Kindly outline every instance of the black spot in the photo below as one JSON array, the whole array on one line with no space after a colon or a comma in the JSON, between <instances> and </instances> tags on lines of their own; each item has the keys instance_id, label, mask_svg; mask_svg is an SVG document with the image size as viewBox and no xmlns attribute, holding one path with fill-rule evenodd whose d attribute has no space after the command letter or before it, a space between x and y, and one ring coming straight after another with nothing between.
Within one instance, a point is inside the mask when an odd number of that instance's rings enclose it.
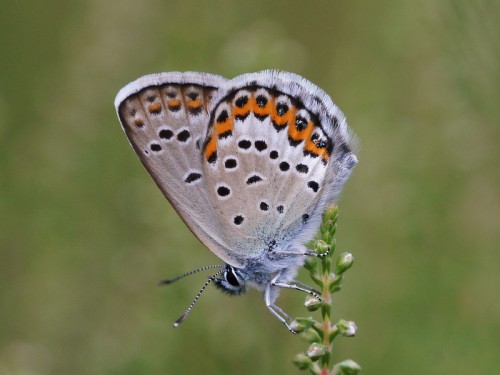
<instances>
[{"instance_id":1,"label":"black spot","mask_svg":"<svg viewBox=\"0 0 500 375\"><path fill-rule=\"evenodd\" d=\"M177 134L177 139L181 142L185 142L189 139L190 135L190 132L188 130L184 130Z\"/></svg>"},{"instance_id":2,"label":"black spot","mask_svg":"<svg viewBox=\"0 0 500 375\"><path fill-rule=\"evenodd\" d=\"M302 173L307 174L309 169L307 165L303 164L299 164L296 166L296 170L300 173Z\"/></svg>"},{"instance_id":3,"label":"black spot","mask_svg":"<svg viewBox=\"0 0 500 375\"><path fill-rule=\"evenodd\" d=\"M288 162L282 161L279 165L280 170L284 172L289 170L290 166Z\"/></svg>"},{"instance_id":4,"label":"black spot","mask_svg":"<svg viewBox=\"0 0 500 375\"><path fill-rule=\"evenodd\" d=\"M245 95L240 97L235 101L235 105L240 108L243 108L248 102L248 96Z\"/></svg>"},{"instance_id":5,"label":"black spot","mask_svg":"<svg viewBox=\"0 0 500 375\"><path fill-rule=\"evenodd\" d=\"M251 146L251 141L247 140L242 140L238 142L238 147L244 149L249 149Z\"/></svg>"},{"instance_id":6,"label":"black spot","mask_svg":"<svg viewBox=\"0 0 500 375\"><path fill-rule=\"evenodd\" d=\"M230 189L228 187L224 186L221 186L217 188L217 192L219 196L224 197L229 195L230 193Z\"/></svg>"},{"instance_id":7,"label":"black spot","mask_svg":"<svg viewBox=\"0 0 500 375\"><path fill-rule=\"evenodd\" d=\"M309 156L314 158L318 157L318 154L308 151L304 150L306 151L303 152L304 156Z\"/></svg>"},{"instance_id":8,"label":"black spot","mask_svg":"<svg viewBox=\"0 0 500 375\"><path fill-rule=\"evenodd\" d=\"M238 225L242 224L244 220L243 216L239 215L234 217L234 224Z\"/></svg>"},{"instance_id":9,"label":"black spot","mask_svg":"<svg viewBox=\"0 0 500 375\"><path fill-rule=\"evenodd\" d=\"M315 133L311 136L311 140L315 143L315 142L319 137L320 136L316 133Z\"/></svg>"},{"instance_id":10,"label":"black spot","mask_svg":"<svg viewBox=\"0 0 500 375\"><path fill-rule=\"evenodd\" d=\"M263 151L263 150L267 149L267 143L265 141L261 140L256 140L254 144L256 149L259 151Z\"/></svg>"},{"instance_id":11,"label":"black spot","mask_svg":"<svg viewBox=\"0 0 500 375\"><path fill-rule=\"evenodd\" d=\"M267 104L268 103L268 99L264 96L263 95L259 95L256 97L256 101L257 105L261 108L264 108Z\"/></svg>"},{"instance_id":12,"label":"black spot","mask_svg":"<svg viewBox=\"0 0 500 375\"><path fill-rule=\"evenodd\" d=\"M247 113L243 114L236 115L235 118L238 121L244 121L248 116L250 112L248 111Z\"/></svg>"},{"instance_id":13,"label":"black spot","mask_svg":"<svg viewBox=\"0 0 500 375\"><path fill-rule=\"evenodd\" d=\"M147 101L150 101L148 102L153 103L155 101L156 97L156 95L152 94L154 95L148 95L147 97Z\"/></svg>"},{"instance_id":14,"label":"black spot","mask_svg":"<svg viewBox=\"0 0 500 375\"><path fill-rule=\"evenodd\" d=\"M302 217L303 224L304 222L305 224L308 220L309 219L309 215L308 214L303 214Z\"/></svg>"},{"instance_id":15,"label":"black spot","mask_svg":"<svg viewBox=\"0 0 500 375\"><path fill-rule=\"evenodd\" d=\"M315 181L309 181L307 185L310 188L315 192L317 192L319 188L319 184Z\"/></svg>"},{"instance_id":16,"label":"black spot","mask_svg":"<svg viewBox=\"0 0 500 375\"><path fill-rule=\"evenodd\" d=\"M277 211L279 214L283 214L284 212L284 206L280 205L278 206L277 207Z\"/></svg>"},{"instance_id":17,"label":"black spot","mask_svg":"<svg viewBox=\"0 0 500 375\"><path fill-rule=\"evenodd\" d=\"M230 158L232 159L227 159L224 164L225 168L230 169L236 168L237 167L237 163L236 159L234 159Z\"/></svg>"},{"instance_id":18,"label":"black spot","mask_svg":"<svg viewBox=\"0 0 500 375\"><path fill-rule=\"evenodd\" d=\"M159 136L160 138L168 140L169 139L173 136L173 132L169 129L162 129L161 131L160 129Z\"/></svg>"},{"instance_id":19,"label":"black spot","mask_svg":"<svg viewBox=\"0 0 500 375\"><path fill-rule=\"evenodd\" d=\"M249 177L246 182L249 185L256 183L260 181L262 181L262 179L261 177L257 175L252 175L254 176Z\"/></svg>"},{"instance_id":20,"label":"black spot","mask_svg":"<svg viewBox=\"0 0 500 375\"><path fill-rule=\"evenodd\" d=\"M216 120L218 123L222 123L226 121L228 117L228 113L227 110L223 110L219 115Z\"/></svg>"},{"instance_id":21,"label":"black spot","mask_svg":"<svg viewBox=\"0 0 500 375\"><path fill-rule=\"evenodd\" d=\"M268 114L260 114L254 113L255 118L256 118L260 121L262 122L264 120L270 115Z\"/></svg>"},{"instance_id":22,"label":"black spot","mask_svg":"<svg viewBox=\"0 0 500 375\"><path fill-rule=\"evenodd\" d=\"M283 130L288 126L288 123L286 122L283 124L279 124L274 121L272 121L272 124L275 129L278 133Z\"/></svg>"},{"instance_id":23,"label":"black spot","mask_svg":"<svg viewBox=\"0 0 500 375\"><path fill-rule=\"evenodd\" d=\"M177 95L176 91L170 90L166 92L167 97L171 98L175 98Z\"/></svg>"},{"instance_id":24,"label":"black spot","mask_svg":"<svg viewBox=\"0 0 500 375\"><path fill-rule=\"evenodd\" d=\"M300 116L298 116L296 117L295 126L298 131L302 131L302 130L306 129L307 125L308 124L306 119Z\"/></svg>"},{"instance_id":25,"label":"black spot","mask_svg":"<svg viewBox=\"0 0 500 375\"><path fill-rule=\"evenodd\" d=\"M269 209L269 205L268 204L264 202L260 202L260 205L259 206L262 211L267 211Z\"/></svg>"},{"instance_id":26,"label":"black spot","mask_svg":"<svg viewBox=\"0 0 500 375\"><path fill-rule=\"evenodd\" d=\"M157 144L158 143L154 143L150 145L150 149L155 152L158 152L162 150L162 149L161 145Z\"/></svg>"},{"instance_id":27,"label":"black spot","mask_svg":"<svg viewBox=\"0 0 500 375\"><path fill-rule=\"evenodd\" d=\"M181 109L181 105L180 103L176 105L169 105L167 104L168 107L170 111L175 112L179 111Z\"/></svg>"},{"instance_id":28,"label":"black spot","mask_svg":"<svg viewBox=\"0 0 500 375\"><path fill-rule=\"evenodd\" d=\"M201 147L201 138L198 138L196 142L196 147L199 151Z\"/></svg>"},{"instance_id":29,"label":"black spot","mask_svg":"<svg viewBox=\"0 0 500 375\"><path fill-rule=\"evenodd\" d=\"M325 140L321 139L316 143L316 147L321 148L325 148L327 146L327 142Z\"/></svg>"},{"instance_id":30,"label":"black spot","mask_svg":"<svg viewBox=\"0 0 500 375\"><path fill-rule=\"evenodd\" d=\"M191 183L201 178L203 176L199 173L193 172L188 175L185 180L186 183Z\"/></svg>"},{"instance_id":31,"label":"black spot","mask_svg":"<svg viewBox=\"0 0 500 375\"><path fill-rule=\"evenodd\" d=\"M229 137L232 136L232 131L230 130L228 130L218 135L219 140L220 139L224 139Z\"/></svg>"},{"instance_id":32,"label":"black spot","mask_svg":"<svg viewBox=\"0 0 500 375\"><path fill-rule=\"evenodd\" d=\"M303 142L303 140L296 140L290 137L288 137L289 144L294 147L298 146L299 144Z\"/></svg>"},{"instance_id":33,"label":"black spot","mask_svg":"<svg viewBox=\"0 0 500 375\"><path fill-rule=\"evenodd\" d=\"M187 97L192 100L193 100L193 101L197 99L199 95L197 92L191 92L187 94Z\"/></svg>"},{"instance_id":34,"label":"black spot","mask_svg":"<svg viewBox=\"0 0 500 375\"><path fill-rule=\"evenodd\" d=\"M217 158L217 151L215 151L208 157L207 161L212 164L216 162Z\"/></svg>"},{"instance_id":35,"label":"black spot","mask_svg":"<svg viewBox=\"0 0 500 375\"><path fill-rule=\"evenodd\" d=\"M277 113L279 117L283 116L288 112L289 108L287 104L283 103L278 103L276 107Z\"/></svg>"},{"instance_id":36,"label":"black spot","mask_svg":"<svg viewBox=\"0 0 500 375\"><path fill-rule=\"evenodd\" d=\"M193 107L188 107L188 110L190 114L195 116L201 113L203 108L201 105L199 107L191 108Z\"/></svg>"},{"instance_id":37,"label":"black spot","mask_svg":"<svg viewBox=\"0 0 500 375\"><path fill-rule=\"evenodd\" d=\"M270 152L270 158L273 159L277 159L279 156L278 151L274 150Z\"/></svg>"},{"instance_id":38,"label":"black spot","mask_svg":"<svg viewBox=\"0 0 500 375\"><path fill-rule=\"evenodd\" d=\"M143 119L137 118L134 120L134 124L139 128L142 128L144 126L144 122L141 120Z\"/></svg>"},{"instance_id":39,"label":"black spot","mask_svg":"<svg viewBox=\"0 0 500 375\"><path fill-rule=\"evenodd\" d=\"M150 154L148 153L150 152L146 149L143 150L146 155Z\"/></svg>"}]
</instances>

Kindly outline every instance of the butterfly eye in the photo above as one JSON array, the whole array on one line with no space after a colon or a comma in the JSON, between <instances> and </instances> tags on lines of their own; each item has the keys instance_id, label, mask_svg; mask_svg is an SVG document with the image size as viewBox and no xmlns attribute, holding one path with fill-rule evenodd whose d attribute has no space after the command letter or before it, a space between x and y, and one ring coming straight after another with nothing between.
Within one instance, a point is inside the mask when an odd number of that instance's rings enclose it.
<instances>
[{"instance_id":1,"label":"butterfly eye","mask_svg":"<svg viewBox=\"0 0 500 375\"><path fill-rule=\"evenodd\" d=\"M235 287L239 287L240 285L240 284L237 277L234 273L233 269L231 268L227 268L229 269L225 272L224 273L224 277L227 282L231 285Z\"/></svg>"},{"instance_id":2,"label":"butterfly eye","mask_svg":"<svg viewBox=\"0 0 500 375\"><path fill-rule=\"evenodd\" d=\"M244 279L234 268L226 264L225 268L221 277L221 278L212 277L211 280L218 289L227 294L232 295L238 295L243 293L246 291Z\"/></svg>"}]
</instances>

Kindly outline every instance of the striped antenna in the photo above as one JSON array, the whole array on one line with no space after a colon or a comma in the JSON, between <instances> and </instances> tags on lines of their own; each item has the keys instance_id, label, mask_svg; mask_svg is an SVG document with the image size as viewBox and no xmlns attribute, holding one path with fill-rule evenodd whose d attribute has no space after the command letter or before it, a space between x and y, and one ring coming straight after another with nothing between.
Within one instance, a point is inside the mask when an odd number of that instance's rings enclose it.
<instances>
[{"instance_id":1,"label":"striped antenna","mask_svg":"<svg viewBox=\"0 0 500 375\"><path fill-rule=\"evenodd\" d=\"M159 286L171 284L178 280L190 275L209 269L218 268L222 268L225 266L221 265L211 265L209 266L205 266L180 275L176 277L170 279L166 279L162 280L157 283Z\"/></svg>"},{"instance_id":2,"label":"striped antenna","mask_svg":"<svg viewBox=\"0 0 500 375\"><path fill-rule=\"evenodd\" d=\"M183 314L173 325L174 327L178 327L185 319L191 311L195 305L197 301L203 292L212 281L215 278L221 274L225 270L220 270L209 278L200 290L190 305Z\"/></svg>"}]
</instances>

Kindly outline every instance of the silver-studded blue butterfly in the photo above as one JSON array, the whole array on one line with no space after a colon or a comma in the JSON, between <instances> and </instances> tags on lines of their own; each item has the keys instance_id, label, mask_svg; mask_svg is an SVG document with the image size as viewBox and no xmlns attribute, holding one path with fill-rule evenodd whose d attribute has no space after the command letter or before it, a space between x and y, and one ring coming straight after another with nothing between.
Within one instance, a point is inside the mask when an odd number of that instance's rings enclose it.
<instances>
[{"instance_id":1,"label":"silver-studded blue butterfly","mask_svg":"<svg viewBox=\"0 0 500 375\"><path fill-rule=\"evenodd\" d=\"M303 245L313 238L319 226L325 206L336 199L357 161L352 147L353 139L343 114L324 91L300 76L287 72L269 70L242 75L230 80L217 75L193 72L171 72L144 76L122 88L115 99L115 106L122 126L132 146L150 175L191 231L216 255L224 261L225 265L205 267L162 282L166 284L198 271L216 267L221 269L210 277L187 310L173 325L178 326L186 317L203 291L212 282L228 294L241 294L248 286L263 291L265 302L270 311L293 332L290 326L291 318L275 304L280 288L290 288L316 295L314 290L294 280L307 255L315 255Z\"/></svg>"}]
</instances>

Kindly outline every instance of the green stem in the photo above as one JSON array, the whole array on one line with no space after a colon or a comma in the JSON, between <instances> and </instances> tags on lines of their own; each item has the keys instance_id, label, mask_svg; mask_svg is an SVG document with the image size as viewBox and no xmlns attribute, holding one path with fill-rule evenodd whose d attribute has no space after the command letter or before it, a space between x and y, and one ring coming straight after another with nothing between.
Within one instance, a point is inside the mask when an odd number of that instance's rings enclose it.
<instances>
[{"instance_id":1,"label":"green stem","mask_svg":"<svg viewBox=\"0 0 500 375\"><path fill-rule=\"evenodd\" d=\"M352 337L356 332L356 325L352 322L341 319L336 323L332 324L331 313L332 309L333 293L341 290L344 274L353 265L353 256L348 253L339 254L334 264L333 257L336 247L335 238L338 210L333 204L326 209L320 229L321 238L311 247L322 257L308 259L305 265L314 283L320 286L322 301L315 298L306 300L306 306L310 312L321 308L322 321L318 322L312 318L297 318L296 321L303 331L302 335L310 344L307 351L296 356L294 361L299 368L304 370L308 369L312 374L321 375L356 375L362 370L354 361L348 359L333 365L333 340L338 336ZM332 263L336 271L332 272Z\"/></svg>"}]
</instances>

